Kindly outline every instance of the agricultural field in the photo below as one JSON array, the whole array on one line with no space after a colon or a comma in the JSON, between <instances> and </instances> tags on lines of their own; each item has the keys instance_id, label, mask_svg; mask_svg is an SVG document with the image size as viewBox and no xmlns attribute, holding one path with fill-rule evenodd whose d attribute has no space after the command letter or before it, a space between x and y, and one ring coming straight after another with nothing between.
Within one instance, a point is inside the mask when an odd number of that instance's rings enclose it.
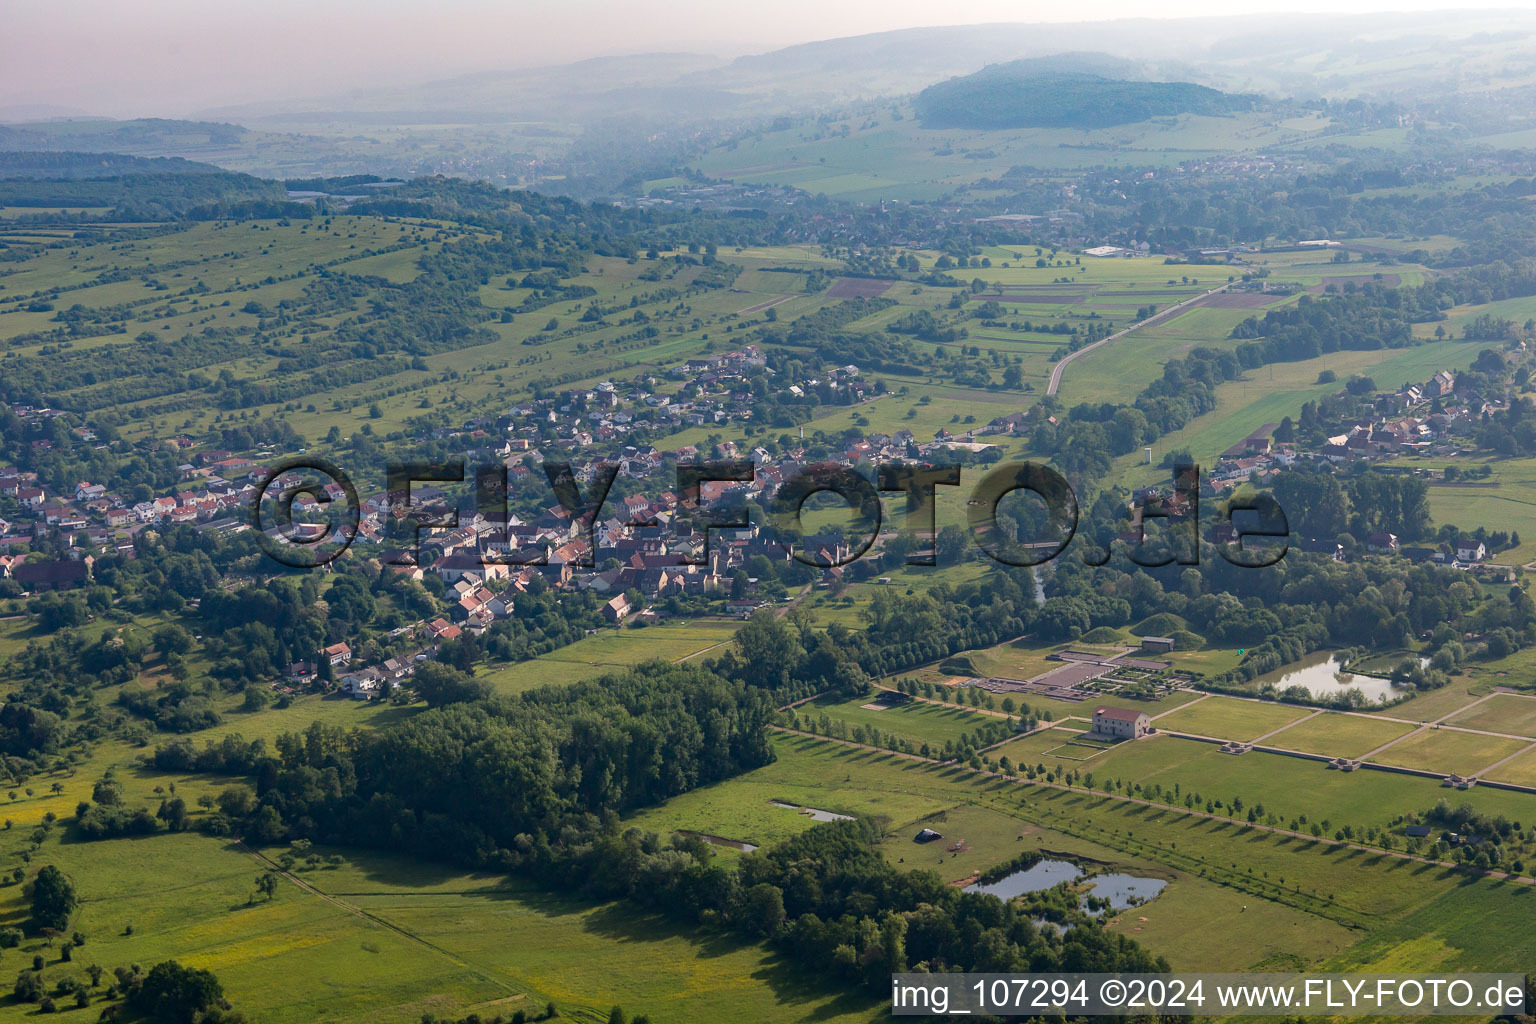
<instances>
[{"instance_id":1,"label":"agricultural field","mask_svg":"<svg viewBox=\"0 0 1536 1024\"><path fill-rule=\"evenodd\" d=\"M1121 870L1173 880L1157 899L1118 917L1111 926L1168 955L1175 964L1219 963L1238 971L1279 955L1297 955L1308 964L1346 955L1369 932L1459 888L1459 877L1451 872L1208 821L1171 810L1151 810L1096 796L1038 788L799 736L779 740L777 763L633 819L644 827L682 828L744 840L782 836L798 817L767 803L779 800L851 813L872 811L889 822L884 854L900 867L937 869L944 878L958 881L1034 848L1083 858ZM1435 781L1371 771L1344 774L1325 771L1318 763L1256 753L1232 758L1203 743L1157 739L1119 745L1094 762L1066 765L1103 777L1187 785L1190 792L1261 803L1284 821L1298 814L1362 828L1415 808L1431 807L1442 793ZM1225 942L1186 947L1190 922L1209 921L1239 902L1262 923L1250 928L1248 919L1223 932ZM1484 811L1517 814L1535 805L1519 794L1476 789L1459 795ZM1453 944L1468 956L1491 950L1475 934L1459 933ZM943 832L945 841L917 847L910 838L922 826ZM1240 842L1245 854L1235 868L1223 854ZM1028 738L991 753L1005 754ZM1409 958L1430 969L1431 960Z\"/></svg>"},{"instance_id":2,"label":"agricultural field","mask_svg":"<svg viewBox=\"0 0 1536 1024\"><path fill-rule=\"evenodd\" d=\"M1000 132L922 129L908 106L898 105L890 119L874 125L862 119L792 127L711 151L698 162L699 171L742 183L786 185L847 200L873 202L882 199L933 199L1016 166L1029 165L1048 175L1083 166L1108 164L1165 165L1207 154L1303 141L1328 127L1327 119L1290 119L1283 123L1262 115L1221 118L1189 115L1109 129L1084 130L1039 128Z\"/></svg>"},{"instance_id":3,"label":"agricultural field","mask_svg":"<svg viewBox=\"0 0 1536 1024\"><path fill-rule=\"evenodd\" d=\"M1492 560L1503 564L1522 565L1536 558L1536 543L1528 539L1536 529L1536 460L1513 458L1487 460L1492 475L1485 478L1454 485L1432 484L1429 491L1431 511L1436 521L1473 529L1483 524L1486 528L1520 533L1523 541L1521 545L1497 553ZM1425 460L1404 458L1403 464L1417 468ZM1463 468L1478 465L1471 460L1466 460Z\"/></svg>"},{"instance_id":4,"label":"agricultural field","mask_svg":"<svg viewBox=\"0 0 1536 1024\"><path fill-rule=\"evenodd\" d=\"M1279 729L1310 714L1307 709L1217 696L1212 696L1158 718L1156 724L1159 729L1190 733L1203 736L1248 742Z\"/></svg>"},{"instance_id":5,"label":"agricultural field","mask_svg":"<svg viewBox=\"0 0 1536 1024\"><path fill-rule=\"evenodd\" d=\"M670 624L605 630L536 658L491 669L482 675L498 693L513 694L545 685L575 682L622 670L627 667L649 660L684 661L701 655L729 642L733 632L734 623Z\"/></svg>"},{"instance_id":6,"label":"agricultural field","mask_svg":"<svg viewBox=\"0 0 1536 1024\"><path fill-rule=\"evenodd\" d=\"M1491 780L1507 782L1536 788L1536 751L1526 751L1490 771L1486 772L1484 777Z\"/></svg>"},{"instance_id":7,"label":"agricultural field","mask_svg":"<svg viewBox=\"0 0 1536 1024\"><path fill-rule=\"evenodd\" d=\"M1521 695L1498 693L1474 707L1446 719L1446 724L1462 728L1536 738L1536 698Z\"/></svg>"},{"instance_id":8,"label":"agricultural field","mask_svg":"<svg viewBox=\"0 0 1536 1024\"><path fill-rule=\"evenodd\" d=\"M608 905L542 893L498 877L467 875L383 855L325 849L316 852L339 864L298 868L270 899L254 893L255 878L271 863L237 844L191 834L155 836L132 844L46 842L39 854L77 880L84 905L77 925L89 939L69 964L46 952L45 979L84 975L84 965L152 964L168 956L215 971L243 1013L264 1021L418 1021L423 1013L540 1011L550 999L577 1020L601 1020L616 1001L646 1009L654 1020L684 1023L749 998L766 1020L792 1022L811 1016L844 1024L871 1020L871 1004L862 997L832 996L757 946L733 940L708 940ZM0 922L11 925L24 918L18 886L0 892ZM19 1019L29 1006L0 1006L0 1020ZM13 854L23 832L16 830L7 846Z\"/></svg>"},{"instance_id":9,"label":"agricultural field","mask_svg":"<svg viewBox=\"0 0 1536 1024\"><path fill-rule=\"evenodd\" d=\"M81 977L90 962L109 969L135 962L152 964L171 956L215 971L244 1013L279 1022L364 1019L402 1021L419 1019L422 1006L471 1006L515 993L514 987L485 978L459 961L426 951L420 943L287 882L269 900L255 897L255 881L265 865L236 844L192 834L162 835L134 842L60 843L56 834L38 852L76 881L83 901L77 926L89 939L75 962L60 963L55 952L43 974L51 983L63 976ZM18 885L4 890L0 911L8 925L26 917ZM0 1019L18 1019L33 1008L9 1002L0 1012ZM14 856L24 844L21 830L6 832L7 855Z\"/></svg>"},{"instance_id":10,"label":"agricultural field","mask_svg":"<svg viewBox=\"0 0 1536 1024\"><path fill-rule=\"evenodd\" d=\"M1256 751L1236 756L1220 752L1217 745L1167 736L1118 745L1083 769L1148 785L1161 784L1166 791L1178 784L1185 793L1198 793L1203 801L1239 796L1249 805L1261 804L1287 822L1305 815L1315 821L1351 822L1358 828L1387 826L1396 815L1432 807L1443 795L1437 779L1401 775L1367 769L1345 774L1328 769L1321 762ZM1477 787L1455 793L1456 801L1489 813L1502 813L1514 819L1531 808L1531 796ZM1048 771L1054 762L1045 760Z\"/></svg>"},{"instance_id":11,"label":"agricultural field","mask_svg":"<svg viewBox=\"0 0 1536 1024\"><path fill-rule=\"evenodd\" d=\"M1159 439L1154 448L1154 463L1159 462L1159 453L1188 450L1200 466L1212 466L1221 453L1261 427L1299 416L1302 405L1338 391L1338 383L1319 383L1319 374L1332 370L1341 381L1358 372L1385 381L1424 379L1443 368L1462 369L1477 357L1478 346L1455 341L1441 341L1395 350L1333 352L1310 360L1272 364L1247 373L1244 378L1217 386L1218 409ZM1144 486L1155 483L1167 484L1169 471L1156 465L1143 465L1140 454L1122 456L1116 463L1117 478L1129 486ZM1430 492L1436 521L1441 521L1439 487ZM1064 392L1076 369L1075 364L1064 377ZM1493 519L1500 529L1514 525Z\"/></svg>"},{"instance_id":12,"label":"agricultural field","mask_svg":"<svg viewBox=\"0 0 1536 1024\"><path fill-rule=\"evenodd\" d=\"M1420 731L1378 753L1370 759L1376 762L1440 773L1474 776L1484 769L1520 751L1531 744L1525 741L1432 727Z\"/></svg>"},{"instance_id":13,"label":"agricultural field","mask_svg":"<svg viewBox=\"0 0 1536 1024\"><path fill-rule=\"evenodd\" d=\"M1085 727L1079 723L1065 722L1010 741L992 750L992 755L999 758L1006 756L1019 765L1042 763L1047 759L1063 762L1089 762L1112 747L1110 743L1089 738Z\"/></svg>"},{"instance_id":14,"label":"agricultural field","mask_svg":"<svg viewBox=\"0 0 1536 1024\"><path fill-rule=\"evenodd\" d=\"M1411 731L1413 726L1404 723L1384 721L1357 715L1326 712L1304 719L1267 738L1266 745L1335 757L1357 758Z\"/></svg>"},{"instance_id":15,"label":"agricultural field","mask_svg":"<svg viewBox=\"0 0 1536 1024\"><path fill-rule=\"evenodd\" d=\"M859 727L878 729L882 734L906 740L915 746L927 743L941 746L946 742L956 742L981 727L1001 721L997 714L989 714L979 710L973 711L917 700L887 706L870 697L860 697L849 701L816 700L800 706L795 710L803 719L816 720L823 718L847 724L850 728Z\"/></svg>"},{"instance_id":16,"label":"agricultural field","mask_svg":"<svg viewBox=\"0 0 1536 1024\"><path fill-rule=\"evenodd\" d=\"M1460 711L1487 695L1487 687L1477 683L1468 684L1464 681L1457 680L1444 687L1424 693L1417 693L1410 699L1402 703L1374 711L1367 710L1362 713L1379 717L1421 723L1446 721Z\"/></svg>"}]
</instances>

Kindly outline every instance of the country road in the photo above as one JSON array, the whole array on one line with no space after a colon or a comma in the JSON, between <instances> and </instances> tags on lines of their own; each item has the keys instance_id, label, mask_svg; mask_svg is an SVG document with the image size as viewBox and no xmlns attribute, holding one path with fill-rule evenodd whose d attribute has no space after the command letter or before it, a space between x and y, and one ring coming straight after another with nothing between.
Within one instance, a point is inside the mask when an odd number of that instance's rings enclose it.
<instances>
[{"instance_id":1,"label":"country road","mask_svg":"<svg viewBox=\"0 0 1536 1024\"><path fill-rule=\"evenodd\" d=\"M1067 355L1056 364L1052 371L1046 392L1047 397L1057 395L1064 371L1071 362L1101 346L1118 339L1142 327L1154 325L1172 317L1181 311L1231 287L1232 281L1197 296L1187 299L1149 317Z\"/></svg>"}]
</instances>

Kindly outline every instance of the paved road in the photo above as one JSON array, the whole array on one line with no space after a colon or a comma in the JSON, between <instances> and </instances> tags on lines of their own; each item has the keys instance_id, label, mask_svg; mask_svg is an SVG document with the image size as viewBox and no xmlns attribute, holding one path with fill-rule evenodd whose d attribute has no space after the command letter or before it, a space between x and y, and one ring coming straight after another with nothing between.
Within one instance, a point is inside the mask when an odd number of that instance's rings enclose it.
<instances>
[{"instance_id":1,"label":"paved road","mask_svg":"<svg viewBox=\"0 0 1536 1024\"><path fill-rule=\"evenodd\" d=\"M1141 327L1154 325L1169 319L1183 310L1204 300L1210 296L1226 290L1233 283L1229 282L1216 288L1176 304L1154 315L1067 355L1055 365L1052 371L1046 392L1046 396L1053 396L1057 394L1064 371L1071 362L1101 346L1118 339Z\"/></svg>"}]
</instances>

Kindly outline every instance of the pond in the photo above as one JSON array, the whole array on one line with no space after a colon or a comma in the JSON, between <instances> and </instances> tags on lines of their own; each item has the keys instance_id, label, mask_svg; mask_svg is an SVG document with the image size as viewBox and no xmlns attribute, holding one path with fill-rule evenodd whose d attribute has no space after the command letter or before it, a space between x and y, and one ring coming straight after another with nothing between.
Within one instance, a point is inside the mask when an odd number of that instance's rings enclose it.
<instances>
[{"instance_id":1,"label":"pond","mask_svg":"<svg viewBox=\"0 0 1536 1024\"><path fill-rule=\"evenodd\" d=\"M1084 876L1084 871L1074 863L1045 858L1030 867L1012 872L1003 878L991 883L973 883L963 891L987 893L1006 900L1028 893L1047 890L1063 882L1075 882ZM1122 873L1111 873L1092 877L1089 881L1091 888L1089 895L1109 902L1112 910L1123 910L1147 901L1158 895L1168 882L1162 879L1141 877ZM1087 895L1082 901L1086 905Z\"/></svg>"},{"instance_id":2,"label":"pond","mask_svg":"<svg viewBox=\"0 0 1536 1024\"><path fill-rule=\"evenodd\" d=\"M1255 681L1260 688L1271 683L1277 691L1299 686L1316 698L1335 697L1351 689L1358 690L1369 704L1377 704L1383 700L1392 701L1407 692L1387 679L1346 672L1336 655L1323 652L1319 652L1281 669L1259 676Z\"/></svg>"},{"instance_id":3,"label":"pond","mask_svg":"<svg viewBox=\"0 0 1536 1024\"><path fill-rule=\"evenodd\" d=\"M1141 877L1119 873L1114 873L1093 877L1091 895L1097 899L1108 900L1112 910L1119 911L1148 901L1157 896L1168 883L1162 879Z\"/></svg>"},{"instance_id":4,"label":"pond","mask_svg":"<svg viewBox=\"0 0 1536 1024\"><path fill-rule=\"evenodd\" d=\"M773 800L769 800L770 805L781 808L794 810L809 816L814 820L820 822L825 822L845 820L854 820L852 816L804 806Z\"/></svg>"},{"instance_id":5,"label":"pond","mask_svg":"<svg viewBox=\"0 0 1536 1024\"><path fill-rule=\"evenodd\" d=\"M740 840L736 840L690 830L678 830L678 834L701 839L708 844L737 850L743 852L752 852L760 848L755 844Z\"/></svg>"},{"instance_id":6,"label":"pond","mask_svg":"<svg viewBox=\"0 0 1536 1024\"><path fill-rule=\"evenodd\" d=\"M966 887L964 891L988 893L1005 900L1028 893L1043 891L1063 882L1072 882L1083 876L1083 871L1076 865L1065 861L1045 859L1028 868L1015 871L994 882L984 884L976 883Z\"/></svg>"}]
</instances>

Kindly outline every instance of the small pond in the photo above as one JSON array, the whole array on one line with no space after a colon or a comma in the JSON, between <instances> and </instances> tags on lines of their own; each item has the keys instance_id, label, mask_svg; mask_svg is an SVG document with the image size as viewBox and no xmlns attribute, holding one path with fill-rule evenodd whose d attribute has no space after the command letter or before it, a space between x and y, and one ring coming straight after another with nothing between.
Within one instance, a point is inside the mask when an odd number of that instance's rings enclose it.
<instances>
[{"instance_id":1,"label":"small pond","mask_svg":"<svg viewBox=\"0 0 1536 1024\"><path fill-rule=\"evenodd\" d=\"M1064 882L1075 882L1086 873L1074 863L1060 860L1045 859L1028 868L1016 871L990 884L975 883L965 888L966 892L984 892L1006 900L1028 893L1044 891ZM1122 872L1094 876L1090 881L1090 895L1110 901L1112 910L1119 911L1155 898L1167 884L1166 880L1134 876Z\"/></svg>"},{"instance_id":2,"label":"small pond","mask_svg":"<svg viewBox=\"0 0 1536 1024\"><path fill-rule=\"evenodd\" d=\"M1006 900L1026 893L1043 891L1063 882L1072 882L1083 876L1083 871L1076 865L1065 861L1045 859L1028 868L1015 871L992 883L975 883L966 887L964 891L987 893Z\"/></svg>"},{"instance_id":3,"label":"small pond","mask_svg":"<svg viewBox=\"0 0 1536 1024\"><path fill-rule=\"evenodd\" d=\"M1141 877L1120 873L1115 873L1093 877L1091 895L1096 898L1109 900L1112 910L1119 911L1148 901L1157 896L1167 884L1164 879Z\"/></svg>"},{"instance_id":4,"label":"small pond","mask_svg":"<svg viewBox=\"0 0 1536 1024\"><path fill-rule=\"evenodd\" d=\"M844 820L853 820L853 816L838 813L779 801L771 800L770 805L781 808L790 809L809 816L814 820L820 822L826 822Z\"/></svg>"}]
</instances>

